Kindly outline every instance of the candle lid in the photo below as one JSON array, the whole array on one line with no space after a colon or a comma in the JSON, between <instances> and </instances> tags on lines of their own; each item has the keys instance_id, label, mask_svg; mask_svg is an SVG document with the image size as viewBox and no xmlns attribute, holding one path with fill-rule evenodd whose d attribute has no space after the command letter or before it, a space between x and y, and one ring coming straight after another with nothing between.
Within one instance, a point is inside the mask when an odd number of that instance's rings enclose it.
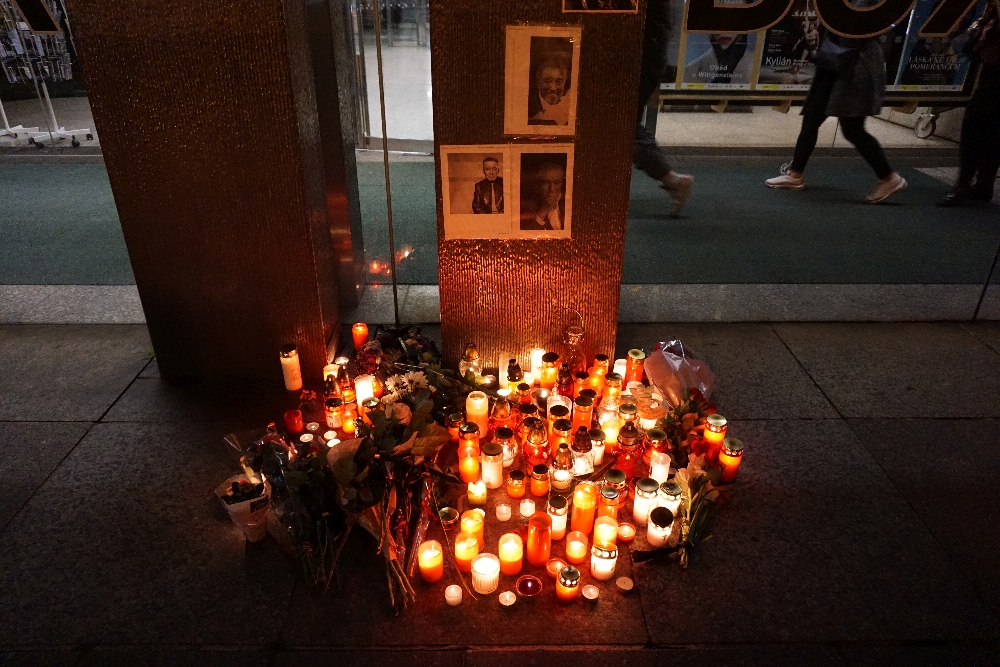
<instances>
[{"instance_id":1,"label":"candle lid","mask_svg":"<svg viewBox=\"0 0 1000 667\"><path fill-rule=\"evenodd\" d=\"M538 413L538 407L533 403L522 403L518 405L518 410L522 413L522 419L526 420L530 418L538 418L533 416ZM524 417L523 415L531 415L528 417Z\"/></svg>"},{"instance_id":2,"label":"candle lid","mask_svg":"<svg viewBox=\"0 0 1000 667\"><path fill-rule=\"evenodd\" d=\"M646 359L646 355L644 351L640 349L634 348L629 350L627 354L629 358L636 361L640 361Z\"/></svg>"},{"instance_id":3,"label":"candle lid","mask_svg":"<svg viewBox=\"0 0 1000 667\"><path fill-rule=\"evenodd\" d=\"M568 503L567 499L563 496L554 493L548 500L548 508L557 512L563 511L567 509Z\"/></svg>"},{"instance_id":4,"label":"candle lid","mask_svg":"<svg viewBox=\"0 0 1000 667\"><path fill-rule=\"evenodd\" d=\"M514 434L513 430L505 426L501 426L496 429L494 435L496 439L503 440L508 440L513 438Z\"/></svg>"},{"instance_id":5,"label":"candle lid","mask_svg":"<svg viewBox=\"0 0 1000 667\"><path fill-rule=\"evenodd\" d=\"M577 371L574 375L576 379L581 380L586 380L589 378L589 374L585 371Z\"/></svg>"},{"instance_id":6,"label":"candle lid","mask_svg":"<svg viewBox=\"0 0 1000 667\"><path fill-rule=\"evenodd\" d=\"M648 519L650 523L664 530L673 524L674 516L670 509L665 507L660 506L653 509L649 514Z\"/></svg>"},{"instance_id":7,"label":"candle lid","mask_svg":"<svg viewBox=\"0 0 1000 667\"><path fill-rule=\"evenodd\" d=\"M592 556L604 559L614 559L618 557L618 552L617 548L612 548L608 549L596 546L592 547Z\"/></svg>"},{"instance_id":8,"label":"candle lid","mask_svg":"<svg viewBox=\"0 0 1000 667\"><path fill-rule=\"evenodd\" d=\"M480 428L475 423L471 422L463 422L459 427L460 434L465 435L478 434Z\"/></svg>"},{"instance_id":9,"label":"candle lid","mask_svg":"<svg viewBox=\"0 0 1000 667\"><path fill-rule=\"evenodd\" d=\"M552 364L557 363L559 359L559 355L554 352L546 352L542 357L543 363L547 363Z\"/></svg>"},{"instance_id":10,"label":"candle lid","mask_svg":"<svg viewBox=\"0 0 1000 667\"><path fill-rule=\"evenodd\" d=\"M725 454L732 456L741 456L745 447L742 442L735 438L726 438L723 443L722 447Z\"/></svg>"},{"instance_id":11,"label":"candle lid","mask_svg":"<svg viewBox=\"0 0 1000 667\"><path fill-rule=\"evenodd\" d=\"M470 362L478 360L480 356L478 348L473 342L469 342L465 346L462 357L462 361Z\"/></svg>"},{"instance_id":12,"label":"candle lid","mask_svg":"<svg viewBox=\"0 0 1000 667\"><path fill-rule=\"evenodd\" d=\"M624 471L615 468L611 468L605 474L605 483L617 486L625 483L626 479L626 475Z\"/></svg>"},{"instance_id":13,"label":"candle lid","mask_svg":"<svg viewBox=\"0 0 1000 667\"><path fill-rule=\"evenodd\" d=\"M652 442L660 442L667 439L667 433L661 429L657 428L647 430L647 438Z\"/></svg>"},{"instance_id":14,"label":"candle lid","mask_svg":"<svg viewBox=\"0 0 1000 667\"><path fill-rule=\"evenodd\" d=\"M617 501L619 495L619 491L613 486L606 485L601 489L601 493L602 497L606 499L611 500Z\"/></svg>"},{"instance_id":15,"label":"candle lid","mask_svg":"<svg viewBox=\"0 0 1000 667\"><path fill-rule=\"evenodd\" d=\"M572 430L572 423L570 420L561 418L557 419L553 422L553 430L563 432ZM554 406L557 407L564 407L562 406ZM555 409L553 407L553 412Z\"/></svg>"},{"instance_id":16,"label":"candle lid","mask_svg":"<svg viewBox=\"0 0 1000 667\"><path fill-rule=\"evenodd\" d=\"M294 344L284 344L279 348L280 356L284 358L288 358L295 354L297 349Z\"/></svg>"},{"instance_id":17,"label":"candle lid","mask_svg":"<svg viewBox=\"0 0 1000 667\"><path fill-rule=\"evenodd\" d=\"M502 446L494 442L491 442L486 444L481 447L481 455L491 457L500 456L503 452Z\"/></svg>"},{"instance_id":18,"label":"candle lid","mask_svg":"<svg viewBox=\"0 0 1000 667\"><path fill-rule=\"evenodd\" d=\"M516 482L523 482L525 478L525 473L520 470L511 470L508 475L510 480Z\"/></svg>"},{"instance_id":19,"label":"candle lid","mask_svg":"<svg viewBox=\"0 0 1000 667\"><path fill-rule=\"evenodd\" d=\"M544 476L548 476L548 466L544 464L538 464L532 467L532 475Z\"/></svg>"},{"instance_id":20,"label":"candle lid","mask_svg":"<svg viewBox=\"0 0 1000 667\"><path fill-rule=\"evenodd\" d=\"M592 401L596 400L597 392L590 388L586 388L581 390L579 395L581 398L585 397L591 399Z\"/></svg>"},{"instance_id":21,"label":"candle lid","mask_svg":"<svg viewBox=\"0 0 1000 667\"><path fill-rule=\"evenodd\" d=\"M625 415L636 415L638 412L637 406L630 403L626 403L619 406L619 413Z\"/></svg>"},{"instance_id":22,"label":"candle lid","mask_svg":"<svg viewBox=\"0 0 1000 667\"><path fill-rule=\"evenodd\" d=\"M335 409L342 406L344 403L343 399L335 397L334 398L330 398L325 401L326 408L330 408Z\"/></svg>"},{"instance_id":23,"label":"candle lid","mask_svg":"<svg viewBox=\"0 0 1000 667\"><path fill-rule=\"evenodd\" d=\"M592 441L599 441L603 442L606 440L606 436L603 430L599 428L593 428L588 431L588 434Z\"/></svg>"},{"instance_id":24,"label":"candle lid","mask_svg":"<svg viewBox=\"0 0 1000 667\"><path fill-rule=\"evenodd\" d=\"M548 411L548 415L557 421L564 418L569 416L570 412L570 409L564 405L560 404L556 404L551 407Z\"/></svg>"},{"instance_id":25,"label":"candle lid","mask_svg":"<svg viewBox=\"0 0 1000 667\"><path fill-rule=\"evenodd\" d=\"M571 587L578 585L580 581L581 575L580 571L571 565L567 565L560 570L559 577L559 583L564 586Z\"/></svg>"},{"instance_id":26,"label":"candle lid","mask_svg":"<svg viewBox=\"0 0 1000 667\"><path fill-rule=\"evenodd\" d=\"M706 418L706 423L711 426L718 428L726 427L727 423L727 419L723 416L719 414L715 413L710 415Z\"/></svg>"},{"instance_id":27,"label":"candle lid","mask_svg":"<svg viewBox=\"0 0 1000 667\"><path fill-rule=\"evenodd\" d=\"M526 383L523 382L518 384L516 388L518 392L526 392L530 391L531 387Z\"/></svg>"},{"instance_id":28,"label":"candle lid","mask_svg":"<svg viewBox=\"0 0 1000 667\"><path fill-rule=\"evenodd\" d=\"M449 507L445 507L438 510L439 517L442 523L446 528L454 526L459 521L459 514L456 509Z\"/></svg>"},{"instance_id":29,"label":"candle lid","mask_svg":"<svg viewBox=\"0 0 1000 667\"><path fill-rule=\"evenodd\" d=\"M634 585L633 580L628 577L619 577L616 581L617 587L624 592L631 591Z\"/></svg>"},{"instance_id":30,"label":"candle lid","mask_svg":"<svg viewBox=\"0 0 1000 667\"><path fill-rule=\"evenodd\" d=\"M659 484L655 479L647 477L639 479L636 483L636 489L645 493L655 494L659 488Z\"/></svg>"},{"instance_id":31,"label":"candle lid","mask_svg":"<svg viewBox=\"0 0 1000 667\"><path fill-rule=\"evenodd\" d=\"M584 408L588 408L592 407L594 402L592 398L585 397L581 395L581 396L576 399L574 403L578 407Z\"/></svg>"},{"instance_id":32,"label":"candle lid","mask_svg":"<svg viewBox=\"0 0 1000 667\"><path fill-rule=\"evenodd\" d=\"M670 498L677 498L681 496L682 490L679 484L674 481L666 481L660 485L659 490L660 493Z\"/></svg>"},{"instance_id":33,"label":"candle lid","mask_svg":"<svg viewBox=\"0 0 1000 667\"><path fill-rule=\"evenodd\" d=\"M606 374L605 379L606 383L610 383L609 384L617 382L621 382L623 379L622 375L614 372Z\"/></svg>"}]
</instances>

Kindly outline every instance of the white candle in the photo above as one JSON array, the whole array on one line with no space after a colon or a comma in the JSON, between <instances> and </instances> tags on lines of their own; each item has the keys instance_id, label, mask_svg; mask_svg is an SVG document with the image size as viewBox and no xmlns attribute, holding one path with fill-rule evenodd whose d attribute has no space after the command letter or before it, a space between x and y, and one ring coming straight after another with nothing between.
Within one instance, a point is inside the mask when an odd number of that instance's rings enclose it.
<instances>
[{"instance_id":1,"label":"white candle","mask_svg":"<svg viewBox=\"0 0 1000 667\"><path fill-rule=\"evenodd\" d=\"M448 605L452 606L456 606L461 603L463 596L462 588L458 585L449 585L445 590L445 598Z\"/></svg>"},{"instance_id":2,"label":"white candle","mask_svg":"<svg viewBox=\"0 0 1000 667\"><path fill-rule=\"evenodd\" d=\"M356 403L360 406L365 399L374 397L374 376L370 375L359 375L355 380Z\"/></svg>"},{"instance_id":3,"label":"white candle","mask_svg":"<svg viewBox=\"0 0 1000 667\"><path fill-rule=\"evenodd\" d=\"M497 520L502 522L506 522L510 520L512 515L512 511L510 505L503 503L496 505L496 516Z\"/></svg>"},{"instance_id":4,"label":"white candle","mask_svg":"<svg viewBox=\"0 0 1000 667\"><path fill-rule=\"evenodd\" d=\"M485 484L486 488L493 489L500 488L503 484L503 448L498 444L491 442L482 446L481 451L481 470L482 480Z\"/></svg>"},{"instance_id":5,"label":"white candle","mask_svg":"<svg viewBox=\"0 0 1000 667\"><path fill-rule=\"evenodd\" d=\"M535 513L535 502L531 499L523 499L520 504L520 512L521 516L527 518L531 516Z\"/></svg>"},{"instance_id":6,"label":"white candle","mask_svg":"<svg viewBox=\"0 0 1000 667\"><path fill-rule=\"evenodd\" d=\"M597 442L592 440L592 451L594 455L594 467L602 465L606 446L603 440L598 444Z\"/></svg>"},{"instance_id":7,"label":"white candle","mask_svg":"<svg viewBox=\"0 0 1000 667\"><path fill-rule=\"evenodd\" d=\"M323 372L323 376L324 382L331 374L335 380L339 372L339 365L335 362L329 362L324 367Z\"/></svg>"},{"instance_id":8,"label":"white candle","mask_svg":"<svg viewBox=\"0 0 1000 667\"><path fill-rule=\"evenodd\" d=\"M627 365L627 359L616 359L613 368L613 372L623 377L624 378L626 373Z\"/></svg>"},{"instance_id":9,"label":"white candle","mask_svg":"<svg viewBox=\"0 0 1000 667\"><path fill-rule=\"evenodd\" d=\"M530 387L534 385L536 376L531 372L523 373L523 382Z\"/></svg>"},{"instance_id":10,"label":"white candle","mask_svg":"<svg viewBox=\"0 0 1000 667\"><path fill-rule=\"evenodd\" d=\"M549 515L552 522L550 534L552 540L560 540L565 536L566 532L568 514L557 515L550 512Z\"/></svg>"},{"instance_id":11,"label":"white candle","mask_svg":"<svg viewBox=\"0 0 1000 667\"><path fill-rule=\"evenodd\" d=\"M280 349L280 362L281 362L284 384L287 391L298 391L302 389L303 384L299 358L296 347L290 344L285 344Z\"/></svg>"},{"instance_id":12,"label":"white candle","mask_svg":"<svg viewBox=\"0 0 1000 667\"><path fill-rule=\"evenodd\" d=\"M483 480L478 480L478 481L468 483L468 499L471 504L485 504L487 496L487 487Z\"/></svg>"},{"instance_id":13,"label":"white candle","mask_svg":"<svg viewBox=\"0 0 1000 667\"><path fill-rule=\"evenodd\" d=\"M671 459L668 453L656 451L651 451L650 462L650 477L662 484L668 480Z\"/></svg>"},{"instance_id":14,"label":"white candle","mask_svg":"<svg viewBox=\"0 0 1000 667\"><path fill-rule=\"evenodd\" d=\"M545 353L545 350L540 348L532 348L529 353L530 363L530 371L534 377L540 377L540 372L542 365L542 358Z\"/></svg>"},{"instance_id":15,"label":"white candle","mask_svg":"<svg viewBox=\"0 0 1000 667\"><path fill-rule=\"evenodd\" d=\"M656 508L650 514L646 538L649 545L653 547L661 547L666 545L671 533L673 520L673 516L666 511L665 508Z\"/></svg>"},{"instance_id":16,"label":"white candle","mask_svg":"<svg viewBox=\"0 0 1000 667\"><path fill-rule=\"evenodd\" d=\"M653 480L648 478L637 479L633 507L633 518L636 525L641 526L647 524L649 512L657 506L659 485Z\"/></svg>"},{"instance_id":17,"label":"white candle","mask_svg":"<svg viewBox=\"0 0 1000 667\"><path fill-rule=\"evenodd\" d=\"M617 560L617 550L604 550L595 547L592 551L591 560L591 573L595 580L608 581L614 576Z\"/></svg>"},{"instance_id":18,"label":"white candle","mask_svg":"<svg viewBox=\"0 0 1000 667\"><path fill-rule=\"evenodd\" d=\"M498 587L500 571L500 563L499 559L496 555L487 553L481 553L474 558L472 562L471 571L474 590L478 593L487 594L494 592Z\"/></svg>"},{"instance_id":19,"label":"white candle","mask_svg":"<svg viewBox=\"0 0 1000 667\"><path fill-rule=\"evenodd\" d=\"M639 417L639 423L640 427L645 431L651 430L656 427L657 419L646 419Z\"/></svg>"},{"instance_id":20,"label":"white candle","mask_svg":"<svg viewBox=\"0 0 1000 667\"><path fill-rule=\"evenodd\" d=\"M488 420L489 400L487 395L481 391L473 391L468 394L466 402L466 420L476 424L479 428L480 437L485 439L488 429Z\"/></svg>"},{"instance_id":21,"label":"white candle","mask_svg":"<svg viewBox=\"0 0 1000 667\"><path fill-rule=\"evenodd\" d=\"M657 504L662 507L666 507L670 512L676 516L682 501L682 491L680 486L675 482L662 483L658 495Z\"/></svg>"}]
</instances>

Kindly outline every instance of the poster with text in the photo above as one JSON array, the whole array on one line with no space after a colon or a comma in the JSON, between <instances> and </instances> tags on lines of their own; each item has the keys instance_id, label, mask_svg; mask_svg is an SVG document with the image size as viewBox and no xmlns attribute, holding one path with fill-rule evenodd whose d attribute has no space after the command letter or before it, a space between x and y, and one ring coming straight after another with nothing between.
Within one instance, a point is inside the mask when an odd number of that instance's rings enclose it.
<instances>
[{"instance_id":1,"label":"poster with text","mask_svg":"<svg viewBox=\"0 0 1000 667\"><path fill-rule=\"evenodd\" d=\"M683 74L681 88L689 89L747 90L751 88L755 59L755 49L758 37L756 33L746 34L724 33L698 34L688 33L686 37Z\"/></svg>"},{"instance_id":2,"label":"poster with text","mask_svg":"<svg viewBox=\"0 0 1000 667\"><path fill-rule=\"evenodd\" d=\"M760 65L757 81L759 89L770 90L808 90L815 74L815 66L812 61L820 42L820 24L813 0L796 0L788 14L764 33Z\"/></svg>"},{"instance_id":3,"label":"poster with text","mask_svg":"<svg viewBox=\"0 0 1000 667\"><path fill-rule=\"evenodd\" d=\"M919 35L920 29L940 3L948 0L918 0L913 11L897 77L895 89L902 91L926 91L937 92L960 91L963 87L971 64L968 58L961 56L968 37L966 30L973 20L981 16L985 6L983 2L978 2L975 8L966 15L952 33L956 37L924 37Z\"/></svg>"}]
</instances>

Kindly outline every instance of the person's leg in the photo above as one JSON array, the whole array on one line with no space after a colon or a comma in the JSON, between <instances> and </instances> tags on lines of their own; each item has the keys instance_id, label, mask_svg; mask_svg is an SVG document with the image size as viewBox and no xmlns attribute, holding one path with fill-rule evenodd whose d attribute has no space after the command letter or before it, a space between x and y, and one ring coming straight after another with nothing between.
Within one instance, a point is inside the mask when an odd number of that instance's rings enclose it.
<instances>
[{"instance_id":1,"label":"person's leg","mask_svg":"<svg viewBox=\"0 0 1000 667\"><path fill-rule=\"evenodd\" d=\"M891 177L894 173L879 142L864 129L865 117L840 118L841 127L845 138L852 143L865 160L873 169L880 180L885 180Z\"/></svg>"},{"instance_id":2,"label":"person's leg","mask_svg":"<svg viewBox=\"0 0 1000 667\"><path fill-rule=\"evenodd\" d=\"M978 89L966 109L962 139L965 140L966 124L970 127L968 149L972 154L969 160L975 173L975 184L972 183L972 174L968 175L967 187L971 186L970 193L972 199L978 201L990 201L993 197L994 184L1000 167L1000 75L994 73L992 77L982 76ZM964 153L966 148L964 140L962 147ZM965 175L960 172L960 178Z\"/></svg>"},{"instance_id":3,"label":"person's leg","mask_svg":"<svg viewBox=\"0 0 1000 667\"><path fill-rule=\"evenodd\" d=\"M801 178L807 163L817 143L819 129L827 117L826 109L837 76L821 71L817 71L802 111L802 125L797 139L792 162L789 169L789 175L795 178Z\"/></svg>"}]
</instances>

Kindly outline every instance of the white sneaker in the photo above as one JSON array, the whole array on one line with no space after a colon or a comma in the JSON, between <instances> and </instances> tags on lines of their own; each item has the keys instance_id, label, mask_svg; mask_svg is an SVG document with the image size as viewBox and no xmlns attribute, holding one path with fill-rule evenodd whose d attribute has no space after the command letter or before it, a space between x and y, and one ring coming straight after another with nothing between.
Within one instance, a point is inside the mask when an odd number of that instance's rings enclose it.
<instances>
[{"instance_id":1,"label":"white sneaker","mask_svg":"<svg viewBox=\"0 0 1000 667\"><path fill-rule=\"evenodd\" d=\"M679 180L673 189L668 191L672 200L672 204L671 216L679 216L687 202L690 196L693 183L693 176L689 175L678 175Z\"/></svg>"},{"instance_id":2,"label":"white sneaker","mask_svg":"<svg viewBox=\"0 0 1000 667\"><path fill-rule=\"evenodd\" d=\"M796 178L786 174L782 174L782 175L772 178L766 180L765 183L768 187L778 189L800 190L804 189L804 180L802 177Z\"/></svg>"},{"instance_id":3,"label":"white sneaker","mask_svg":"<svg viewBox=\"0 0 1000 667\"><path fill-rule=\"evenodd\" d=\"M866 198L869 203L877 203L883 201L892 195L905 189L908 185L906 180L897 173L893 173L888 179L877 181L876 185Z\"/></svg>"}]
</instances>

